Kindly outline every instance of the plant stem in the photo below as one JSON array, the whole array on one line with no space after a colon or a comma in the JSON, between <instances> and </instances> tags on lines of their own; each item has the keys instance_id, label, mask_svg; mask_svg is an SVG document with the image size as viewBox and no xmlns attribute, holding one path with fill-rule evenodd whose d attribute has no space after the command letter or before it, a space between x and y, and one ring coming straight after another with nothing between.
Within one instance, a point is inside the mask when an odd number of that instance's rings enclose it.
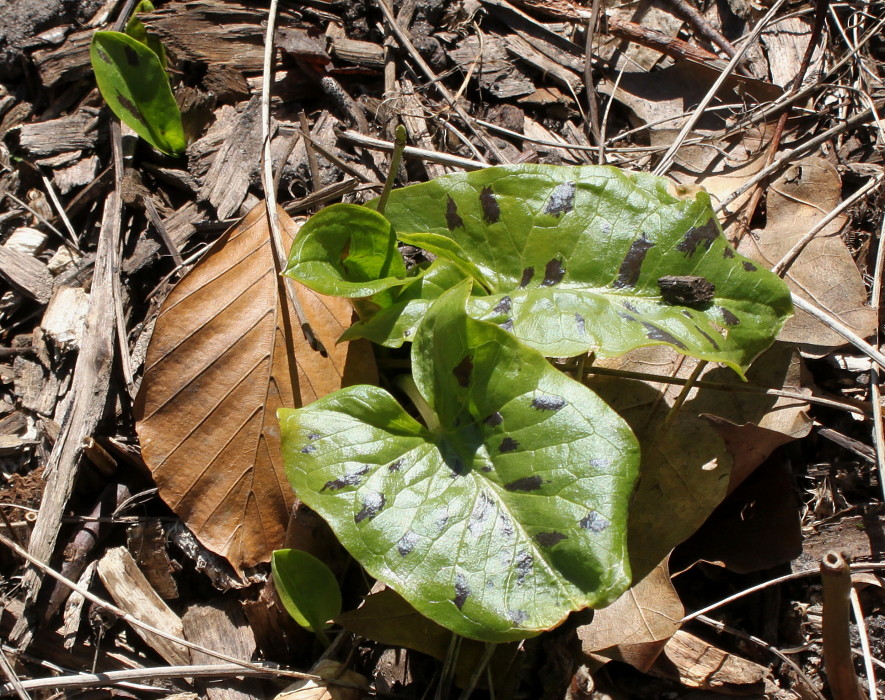
<instances>
[{"instance_id":1,"label":"plant stem","mask_svg":"<svg viewBox=\"0 0 885 700\"><path fill-rule=\"evenodd\" d=\"M849 634L849 598L851 586L850 569L844 557L839 551L831 550L824 555L820 565L823 593L823 654L827 677L834 700L861 700L862 696L853 664Z\"/></svg>"},{"instance_id":2,"label":"plant stem","mask_svg":"<svg viewBox=\"0 0 885 700\"><path fill-rule=\"evenodd\" d=\"M436 431L440 426L439 420L436 414L429 405L419 391L413 379L412 375L400 375L395 378L394 382L397 387L401 389L412 402L418 411L426 426L431 431Z\"/></svg>"},{"instance_id":3,"label":"plant stem","mask_svg":"<svg viewBox=\"0 0 885 700\"><path fill-rule=\"evenodd\" d=\"M383 214L391 191L400 166L403 151L406 145L407 134L404 126L400 123L396 128L395 133L394 148L391 156L390 169L381 195L378 202L377 207L378 213Z\"/></svg>"}]
</instances>

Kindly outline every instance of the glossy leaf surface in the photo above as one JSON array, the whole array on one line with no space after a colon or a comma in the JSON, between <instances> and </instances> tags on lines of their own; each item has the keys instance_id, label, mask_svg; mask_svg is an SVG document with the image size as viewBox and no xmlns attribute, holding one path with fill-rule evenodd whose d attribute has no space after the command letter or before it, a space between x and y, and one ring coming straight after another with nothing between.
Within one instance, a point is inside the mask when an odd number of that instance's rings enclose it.
<instances>
[{"instance_id":1,"label":"glossy leaf surface","mask_svg":"<svg viewBox=\"0 0 885 700\"><path fill-rule=\"evenodd\" d=\"M314 632L326 629L330 626L330 620L341 613L342 599L339 585L332 571L321 561L307 552L293 549L284 549L274 551L271 562L274 583L281 602L287 611L298 624L307 629Z\"/></svg>"},{"instance_id":2,"label":"glossy leaf surface","mask_svg":"<svg viewBox=\"0 0 885 700\"><path fill-rule=\"evenodd\" d=\"M668 181L645 174L629 174L611 167L518 165L452 175L392 191L385 211L400 239L454 260L463 254L478 271L474 277L490 294L471 299L470 315L495 322L547 356L572 356L591 350L602 356L616 356L636 347L665 343L690 356L728 364L740 372L770 343L792 311L788 290L779 278L735 252L724 239L705 192L690 200L678 199L667 192Z\"/></svg>"},{"instance_id":3,"label":"glossy leaf surface","mask_svg":"<svg viewBox=\"0 0 885 700\"><path fill-rule=\"evenodd\" d=\"M495 642L524 638L555 626L572 610L608 604L630 585L625 538L627 509L638 463L638 446L627 425L590 390L554 369L541 355L496 326L469 318L464 311L469 283L462 283L438 299L428 312L412 347L413 374L418 390L435 413L440 427L432 432L413 419L388 392L373 386L350 387L297 410L280 409L284 458L289 478L300 498L327 520L341 541L371 574L391 586L422 614L463 636Z\"/></svg>"},{"instance_id":4,"label":"glossy leaf surface","mask_svg":"<svg viewBox=\"0 0 885 700\"><path fill-rule=\"evenodd\" d=\"M113 113L156 149L168 154L182 153L187 146L182 126L180 111L173 95L165 69L155 51L131 36L120 32L100 31L94 34L90 47L90 56L99 90Z\"/></svg>"}]
</instances>

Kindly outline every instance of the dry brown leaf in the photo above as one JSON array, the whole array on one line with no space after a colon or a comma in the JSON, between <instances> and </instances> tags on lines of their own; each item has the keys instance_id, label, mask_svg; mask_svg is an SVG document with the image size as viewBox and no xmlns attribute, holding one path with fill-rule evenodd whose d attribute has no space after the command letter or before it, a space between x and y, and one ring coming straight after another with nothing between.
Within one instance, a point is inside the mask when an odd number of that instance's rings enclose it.
<instances>
[{"instance_id":1,"label":"dry brown leaf","mask_svg":"<svg viewBox=\"0 0 885 700\"><path fill-rule=\"evenodd\" d=\"M602 657L603 662L609 659L620 660L646 672L663 649L668 639L679 629L681 620L684 615L684 608L670 580L668 565L669 556L611 605L594 613L592 623L578 627L577 632L584 654Z\"/></svg>"},{"instance_id":2,"label":"dry brown leaf","mask_svg":"<svg viewBox=\"0 0 885 700\"><path fill-rule=\"evenodd\" d=\"M359 700L365 696L368 689L368 680L360 674L345 668L340 662L329 659L325 659L318 662L309 672L325 679L333 680L359 687L348 687L334 684L328 685L320 681L308 680L300 680L293 683L280 693L275 696L274 700Z\"/></svg>"},{"instance_id":3,"label":"dry brown leaf","mask_svg":"<svg viewBox=\"0 0 885 700\"><path fill-rule=\"evenodd\" d=\"M809 230L840 202L842 189L839 175L835 167L827 161L817 157L800 160L772 184L767 193L767 225L757 238L745 236L739 247L740 252L770 268L780 261ZM839 233L846 224L846 217L839 216L823 228L789 267L785 279L792 292L819 305L863 338L873 333L876 326L876 312L866 304L867 294L862 277ZM844 338L798 308L794 317L787 322L780 336L780 340L797 343L812 354L821 355L845 344Z\"/></svg>"},{"instance_id":4,"label":"dry brown leaf","mask_svg":"<svg viewBox=\"0 0 885 700\"><path fill-rule=\"evenodd\" d=\"M668 642L661 657L651 670L652 674L675 680L689 687L706 689L724 693L746 693L762 689L767 672L766 668L750 661L726 652L680 629Z\"/></svg>"},{"instance_id":5,"label":"dry brown leaf","mask_svg":"<svg viewBox=\"0 0 885 700\"><path fill-rule=\"evenodd\" d=\"M144 459L150 467L161 496L206 547L226 557L238 571L269 560L272 551L282 545L294 496L284 474L276 409L303 405L345 385L363 382L374 383L376 376L370 348L362 343L334 344L350 323L352 310L347 300L321 296L297 284L295 289L311 326L328 351L328 358L313 350L306 341L289 302L280 303L284 283L275 266L264 204L260 204L221 238L211 251L178 283L163 304L147 354L144 379L135 410ZM298 226L279 209L285 245L289 244Z\"/></svg>"}]
</instances>

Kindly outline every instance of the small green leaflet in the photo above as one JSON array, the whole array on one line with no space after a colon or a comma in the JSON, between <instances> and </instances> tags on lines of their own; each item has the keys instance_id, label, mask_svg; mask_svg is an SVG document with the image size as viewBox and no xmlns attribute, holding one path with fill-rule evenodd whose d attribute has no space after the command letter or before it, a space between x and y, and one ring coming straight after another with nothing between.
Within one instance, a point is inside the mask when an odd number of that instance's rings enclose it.
<instances>
[{"instance_id":1,"label":"small green leaflet","mask_svg":"<svg viewBox=\"0 0 885 700\"><path fill-rule=\"evenodd\" d=\"M303 408L279 410L286 472L300 499L326 519L342 543L370 573L394 589L422 614L463 636L494 643L526 638L559 624L571 610L603 606L618 597L630 584L626 547L626 515L638 465L638 444L625 422L590 390L553 368L543 357L494 324L470 319L464 311L470 283L466 280L444 294L429 308L411 349L414 381L441 425L432 432L413 419L388 392L374 386L357 386L335 392Z\"/></svg>"},{"instance_id":2,"label":"small green leaflet","mask_svg":"<svg viewBox=\"0 0 885 700\"><path fill-rule=\"evenodd\" d=\"M148 34L146 27L139 17L139 13L147 13L152 12L156 9L150 0L141 0L134 10L128 21L125 29L125 33L150 48L157 56L160 61L162 67L165 69L167 63L166 58L165 49L160 39L153 35Z\"/></svg>"},{"instance_id":3,"label":"small green leaflet","mask_svg":"<svg viewBox=\"0 0 885 700\"><path fill-rule=\"evenodd\" d=\"M307 629L319 634L330 626L329 621L340 614L342 605L341 592L334 574L323 562L307 552L293 549L275 550L272 556L272 574L278 595L286 610L298 624Z\"/></svg>"},{"instance_id":4,"label":"small green leaflet","mask_svg":"<svg viewBox=\"0 0 885 700\"><path fill-rule=\"evenodd\" d=\"M157 54L149 47L132 37L120 32L100 31L94 34L90 47L90 57L100 92L114 114L159 151L172 155L183 152L187 146L182 126L180 111L171 90L167 74Z\"/></svg>"}]
</instances>

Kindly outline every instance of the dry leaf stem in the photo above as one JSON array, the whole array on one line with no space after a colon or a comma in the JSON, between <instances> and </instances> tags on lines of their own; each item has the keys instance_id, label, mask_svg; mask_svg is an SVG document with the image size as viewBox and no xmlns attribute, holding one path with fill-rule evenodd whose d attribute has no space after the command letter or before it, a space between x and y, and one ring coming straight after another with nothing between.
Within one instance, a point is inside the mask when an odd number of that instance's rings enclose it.
<instances>
[{"instance_id":1,"label":"dry leaf stem","mask_svg":"<svg viewBox=\"0 0 885 700\"><path fill-rule=\"evenodd\" d=\"M830 689L834 700L863 700L854 668L849 633L850 608L849 604L851 581L849 566L841 553L832 549L823 556L820 566L823 594L823 658Z\"/></svg>"}]
</instances>

